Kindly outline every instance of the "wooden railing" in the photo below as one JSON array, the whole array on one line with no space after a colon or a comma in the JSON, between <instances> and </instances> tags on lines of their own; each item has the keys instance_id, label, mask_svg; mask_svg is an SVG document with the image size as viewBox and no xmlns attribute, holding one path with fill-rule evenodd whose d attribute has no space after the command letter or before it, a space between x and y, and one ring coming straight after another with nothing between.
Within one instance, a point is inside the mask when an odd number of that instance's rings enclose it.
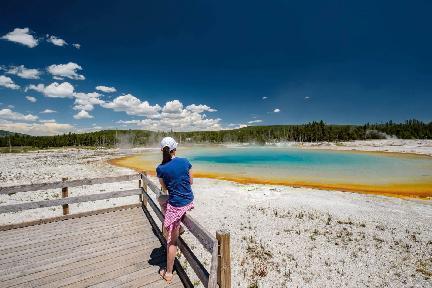
<instances>
[{"instance_id":1,"label":"wooden railing","mask_svg":"<svg viewBox=\"0 0 432 288\"><path fill-rule=\"evenodd\" d=\"M58 206L63 206L63 216L55 217L57 219L64 217L68 217L69 211L69 204L139 195L141 204L150 222L155 222L147 209L148 204L162 223L164 218L160 209L149 195L147 187L155 193L156 197L165 194L148 178L146 173L138 174L110 177L76 180L68 180L64 178L60 181L49 183L45 183L0 187L0 194L5 194L12 195L18 192L27 192L52 189L61 189L62 194L62 198L49 200L37 201L7 205L0 205L0 214L4 213L17 212L25 210ZM185 258L189 263L196 274L205 287L216 288L216 287L225 288L231 287L230 250L230 234L226 231L217 231L216 238L212 235L200 224L192 217L186 214L181 221L211 255L211 262L210 271L208 271L195 255L190 248L180 236L178 245ZM135 189L102 193L72 197L69 197L68 188L73 187L88 185L126 181L139 180L139 188ZM17 228L25 224L23 223L4 226L0 231L8 229L12 226ZM55 218L36 220L32 222L44 223ZM83 215L95 212L83 212ZM158 229L159 237L163 233ZM113 208L97 210L97 211L108 210Z\"/></svg>"},{"instance_id":2,"label":"wooden railing","mask_svg":"<svg viewBox=\"0 0 432 288\"><path fill-rule=\"evenodd\" d=\"M62 181L46 183L22 185L5 187L0 187L0 194L5 194L12 195L18 192L27 192L52 189L62 189L62 197L64 198L29 202L17 204L5 205L0 206L0 213L17 212L25 210L58 206L63 206L63 214L65 215L69 213L69 208L65 209L65 205L100 200L138 195L142 193L141 189L135 189L103 193L73 197L68 197L68 187L73 187L106 183L110 183L133 180L136 179L137 181L140 175L135 174L129 175L110 177L67 181L64 177Z\"/></svg>"},{"instance_id":3,"label":"wooden railing","mask_svg":"<svg viewBox=\"0 0 432 288\"><path fill-rule=\"evenodd\" d=\"M181 221L188 229L191 233L203 246L211 255L211 264L209 273L207 270L197 258L183 239L179 237L178 245L182 253L191 266L193 270L205 287L216 288L214 287L226 288L231 287L230 249L230 234L226 231L218 231L215 237L212 235L190 215L186 214ZM150 196L149 196L147 186L157 197L166 194L148 178L146 172L140 173L140 184L142 191L142 197L143 205L147 206L148 203L162 223L164 218L162 212Z\"/></svg>"},{"instance_id":4,"label":"wooden railing","mask_svg":"<svg viewBox=\"0 0 432 288\"><path fill-rule=\"evenodd\" d=\"M127 175L110 177L97 178L87 179L71 180L67 181L64 177L62 181L46 183L42 183L21 185L0 187L0 194L7 194L11 195L20 192L27 192L32 191L53 189L69 187L75 187L79 186L99 184L120 182L123 181L138 180L140 175L134 174Z\"/></svg>"}]
</instances>

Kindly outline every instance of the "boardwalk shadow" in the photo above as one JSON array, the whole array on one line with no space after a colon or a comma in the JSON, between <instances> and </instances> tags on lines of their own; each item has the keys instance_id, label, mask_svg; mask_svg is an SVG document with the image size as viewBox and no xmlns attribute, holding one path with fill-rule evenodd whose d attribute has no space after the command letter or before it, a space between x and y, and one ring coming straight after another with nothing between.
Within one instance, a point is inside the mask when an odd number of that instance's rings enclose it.
<instances>
[{"instance_id":1,"label":"boardwalk shadow","mask_svg":"<svg viewBox=\"0 0 432 288\"><path fill-rule=\"evenodd\" d=\"M149 264L153 266L157 266L160 268L158 269L165 268L166 264L166 250L165 248L161 246L161 247L153 249L150 255L150 259L148 261Z\"/></svg>"}]
</instances>

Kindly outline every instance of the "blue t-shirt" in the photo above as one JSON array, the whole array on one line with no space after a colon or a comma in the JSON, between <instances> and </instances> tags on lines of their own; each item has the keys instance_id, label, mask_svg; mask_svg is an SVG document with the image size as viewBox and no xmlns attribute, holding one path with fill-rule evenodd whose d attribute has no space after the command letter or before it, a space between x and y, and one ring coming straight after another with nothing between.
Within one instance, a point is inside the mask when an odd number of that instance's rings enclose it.
<instances>
[{"instance_id":1,"label":"blue t-shirt","mask_svg":"<svg viewBox=\"0 0 432 288\"><path fill-rule=\"evenodd\" d=\"M159 165L156 169L157 175L158 178L162 178L167 188L169 193L169 197L168 201L170 205L177 207L184 206L192 202L194 198L193 193L191 187L189 170L193 167L186 158L175 157L170 161L164 164Z\"/></svg>"}]
</instances>

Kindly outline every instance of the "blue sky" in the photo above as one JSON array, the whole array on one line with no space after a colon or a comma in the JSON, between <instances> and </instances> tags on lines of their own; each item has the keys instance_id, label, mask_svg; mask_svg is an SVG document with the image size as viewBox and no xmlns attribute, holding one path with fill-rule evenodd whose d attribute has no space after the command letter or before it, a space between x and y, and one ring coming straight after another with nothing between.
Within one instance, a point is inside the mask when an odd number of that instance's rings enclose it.
<instances>
[{"instance_id":1,"label":"blue sky","mask_svg":"<svg viewBox=\"0 0 432 288\"><path fill-rule=\"evenodd\" d=\"M39 135L55 134L71 131L88 131L106 128L166 130L206 130L232 128L249 125L291 124L319 120L337 124L394 121L402 121L412 118L431 122L432 92L432 40L430 36L432 1L111 1L3 1L0 15L0 129ZM115 93L103 88L97 86L114 87ZM56 112L40 113L48 109Z\"/></svg>"}]
</instances>

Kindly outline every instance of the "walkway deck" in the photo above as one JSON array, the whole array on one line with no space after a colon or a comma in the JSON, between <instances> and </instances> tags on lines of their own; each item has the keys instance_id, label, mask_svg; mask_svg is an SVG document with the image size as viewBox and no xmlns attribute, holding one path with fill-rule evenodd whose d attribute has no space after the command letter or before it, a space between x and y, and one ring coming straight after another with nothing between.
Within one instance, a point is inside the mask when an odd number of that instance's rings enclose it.
<instances>
[{"instance_id":1,"label":"walkway deck","mask_svg":"<svg viewBox=\"0 0 432 288\"><path fill-rule=\"evenodd\" d=\"M165 265L165 252L149 221L141 207L135 207L87 216L81 216L70 219L12 229L0 232L0 287L7 287L178 287L184 287L177 274L174 281L168 286L157 273L160 267Z\"/></svg>"}]
</instances>

